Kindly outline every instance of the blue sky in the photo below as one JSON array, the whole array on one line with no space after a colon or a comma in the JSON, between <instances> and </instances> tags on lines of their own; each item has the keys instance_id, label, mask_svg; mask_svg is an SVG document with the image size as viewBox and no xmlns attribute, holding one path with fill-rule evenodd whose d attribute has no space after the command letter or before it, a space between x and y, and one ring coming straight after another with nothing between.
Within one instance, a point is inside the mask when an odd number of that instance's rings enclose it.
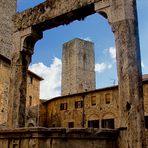
<instances>
[{"instance_id":1,"label":"blue sky","mask_svg":"<svg viewBox=\"0 0 148 148\"><path fill-rule=\"evenodd\" d=\"M96 75L96 84L97 88L109 86L117 84L117 75L115 55L115 49L114 36L108 23L107 20L98 14L95 14L88 17L83 21L76 21L68 25L60 26L56 28L46 31L44 33L43 39L37 42L35 48L35 52L33 56L32 62L30 66L30 69L35 72L41 76L45 79L41 84L41 98L50 98L54 96L60 95L61 79L60 75L61 73L61 66L62 44L76 37L78 37L86 40L90 40L95 43L95 53ZM147 57L148 53L147 49L148 45L147 35L148 37L148 12L147 14L148 6L148 0L138 0L138 16L139 22L140 44L141 48L142 68L143 74L148 73L148 62ZM34 6L39 3L44 1L42 0L18 0L17 11L21 11Z\"/></svg>"}]
</instances>

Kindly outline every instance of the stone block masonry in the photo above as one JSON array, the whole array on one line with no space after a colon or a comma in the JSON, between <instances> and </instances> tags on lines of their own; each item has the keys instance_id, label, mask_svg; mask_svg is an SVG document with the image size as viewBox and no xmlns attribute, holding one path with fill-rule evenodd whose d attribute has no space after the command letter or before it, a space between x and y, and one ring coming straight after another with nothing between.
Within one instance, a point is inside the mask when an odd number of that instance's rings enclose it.
<instances>
[{"instance_id":1,"label":"stone block masonry","mask_svg":"<svg viewBox=\"0 0 148 148\"><path fill-rule=\"evenodd\" d=\"M7 57L7 58L11 59L12 45L12 34L14 30L13 25L12 17L15 13L16 7L16 0L1 0L0 5L0 29L1 27L0 32L0 54L2 54L2 55Z\"/></svg>"},{"instance_id":2,"label":"stone block masonry","mask_svg":"<svg viewBox=\"0 0 148 148\"><path fill-rule=\"evenodd\" d=\"M94 45L92 42L83 40L78 38L76 38L68 42L63 45L62 68L62 95L74 94L75 93L83 92L95 89L95 73L94 54Z\"/></svg>"},{"instance_id":3,"label":"stone block masonry","mask_svg":"<svg viewBox=\"0 0 148 148\"><path fill-rule=\"evenodd\" d=\"M72 129L56 128L52 129L42 128L31 128L27 129L23 128L25 129L19 129L4 131L0 131L0 147L3 148L30 148L116 148L116 142L118 134L118 130L108 130L100 131L92 129Z\"/></svg>"}]
</instances>

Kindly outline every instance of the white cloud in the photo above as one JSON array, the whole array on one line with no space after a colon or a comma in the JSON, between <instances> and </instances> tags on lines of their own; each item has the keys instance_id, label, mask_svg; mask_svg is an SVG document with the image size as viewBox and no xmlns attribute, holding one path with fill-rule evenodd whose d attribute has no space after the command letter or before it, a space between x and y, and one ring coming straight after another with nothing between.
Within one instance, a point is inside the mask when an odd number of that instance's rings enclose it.
<instances>
[{"instance_id":1,"label":"white cloud","mask_svg":"<svg viewBox=\"0 0 148 148\"><path fill-rule=\"evenodd\" d=\"M53 60L53 62L49 67L45 65L42 63L33 64L28 68L32 71L40 76L44 78L44 79L45 80L41 81L40 92L40 98L43 99L47 99L57 96L59 96L61 92L61 72L62 66L61 59L59 59L55 57Z\"/></svg>"},{"instance_id":2,"label":"white cloud","mask_svg":"<svg viewBox=\"0 0 148 148\"><path fill-rule=\"evenodd\" d=\"M116 48L115 47L111 47L106 50L109 52L109 53L112 59L116 59Z\"/></svg>"},{"instance_id":3,"label":"white cloud","mask_svg":"<svg viewBox=\"0 0 148 148\"><path fill-rule=\"evenodd\" d=\"M111 69L112 67L112 65L110 63L108 66L108 69Z\"/></svg>"},{"instance_id":4,"label":"white cloud","mask_svg":"<svg viewBox=\"0 0 148 148\"><path fill-rule=\"evenodd\" d=\"M142 60L141 63L142 68L146 67L145 66Z\"/></svg>"},{"instance_id":5,"label":"white cloud","mask_svg":"<svg viewBox=\"0 0 148 148\"><path fill-rule=\"evenodd\" d=\"M95 64L95 71L99 73L103 72L107 67L107 64L103 63L99 64Z\"/></svg>"},{"instance_id":6,"label":"white cloud","mask_svg":"<svg viewBox=\"0 0 148 148\"><path fill-rule=\"evenodd\" d=\"M112 65L111 64L101 63L100 64L98 63L96 64L95 65L95 71L99 73L103 72L108 69L111 69L112 67Z\"/></svg>"},{"instance_id":7,"label":"white cloud","mask_svg":"<svg viewBox=\"0 0 148 148\"><path fill-rule=\"evenodd\" d=\"M86 38L81 37L80 39L87 41L93 42L91 41L93 40L89 37L86 37Z\"/></svg>"}]
</instances>

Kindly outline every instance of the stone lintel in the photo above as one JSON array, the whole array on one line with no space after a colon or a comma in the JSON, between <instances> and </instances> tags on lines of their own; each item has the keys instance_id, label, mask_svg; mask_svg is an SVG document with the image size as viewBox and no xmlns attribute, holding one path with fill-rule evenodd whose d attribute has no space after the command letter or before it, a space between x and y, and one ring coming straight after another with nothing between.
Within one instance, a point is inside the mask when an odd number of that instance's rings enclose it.
<instances>
[{"instance_id":1,"label":"stone lintel","mask_svg":"<svg viewBox=\"0 0 148 148\"><path fill-rule=\"evenodd\" d=\"M87 16L92 14L95 13L94 4L94 3L98 2L98 5L100 5L99 9L100 8L104 7L104 3L108 5L109 1L110 0L82 0L84 1L78 0L48 0L38 5L33 8L28 9L22 12L16 14L13 18L13 19L15 26L15 31L22 30L31 26L35 26L42 31L62 25L68 24L73 21L75 20L79 20L83 19Z\"/></svg>"}]
</instances>

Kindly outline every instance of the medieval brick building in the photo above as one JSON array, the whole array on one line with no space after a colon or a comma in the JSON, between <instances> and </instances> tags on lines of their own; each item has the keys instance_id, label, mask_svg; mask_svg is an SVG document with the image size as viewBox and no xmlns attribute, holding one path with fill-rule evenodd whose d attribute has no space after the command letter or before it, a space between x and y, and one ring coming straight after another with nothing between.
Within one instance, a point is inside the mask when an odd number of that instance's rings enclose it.
<instances>
[{"instance_id":1,"label":"medieval brick building","mask_svg":"<svg viewBox=\"0 0 148 148\"><path fill-rule=\"evenodd\" d=\"M98 128L111 128L109 129L115 128L119 128L120 119L119 116L119 109L120 111L119 105L118 86L110 86L112 87L108 87L94 90L86 92L78 93L73 94L64 96L57 97L50 100L45 101L42 105L41 110L40 122L40 126L53 127L78 128L83 128L83 127L87 128L91 127ZM148 127L148 75L146 75L143 79L144 98L145 120L145 125L147 129Z\"/></svg>"},{"instance_id":2,"label":"medieval brick building","mask_svg":"<svg viewBox=\"0 0 148 148\"><path fill-rule=\"evenodd\" d=\"M95 76L94 67L95 67L94 60L94 56L93 43L91 42L76 38L64 44L63 48L62 71L62 96L53 98L42 103L40 110L40 126L49 127L54 127L77 128L87 128L91 127L98 128L109 128L111 129L120 127L120 120L119 116L120 106L119 104L118 85L99 89L95 89ZM145 116L146 122L146 127L148 127L147 123L148 117L148 75L144 75L143 78L144 102ZM79 84L85 87L81 88ZM90 86L85 85L86 83Z\"/></svg>"}]
</instances>

